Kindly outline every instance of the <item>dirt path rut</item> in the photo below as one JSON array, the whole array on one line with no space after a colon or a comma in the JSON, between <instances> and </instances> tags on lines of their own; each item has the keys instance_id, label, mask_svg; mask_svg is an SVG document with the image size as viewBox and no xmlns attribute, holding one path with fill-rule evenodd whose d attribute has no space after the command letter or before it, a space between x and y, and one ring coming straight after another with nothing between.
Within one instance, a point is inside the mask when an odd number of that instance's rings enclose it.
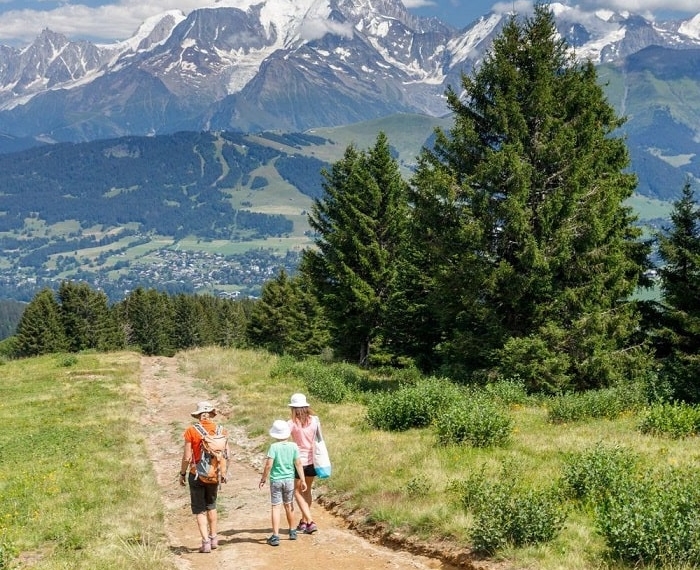
<instances>
[{"instance_id":1,"label":"dirt path rut","mask_svg":"<svg viewBox=\"0 0 700 570\"><path fill-rule=\"evenodd\" d=\"M314 516L320 530L312 535L300 535L298 541L288 541L283 523L280 547L270 547L264 542L271 530L268 486L259 491L258 486L263 458L241 429L226 421L226 401L217 400L215 404L223 410L220 418L232 434L232 480L223 486L219 495L219 548L210 554L200 554L198 533L189 508L188 490L178 484L177 477L182 449L181 433L190 422L190 413L198 401L211 398L201 391L201 382L178 372L176 358L143 357L141 363L141 385L147 409L146 417L148 444L152 449L155 469L165 511L165 528L175 568L182 570L358 570L388 570L393 569L446 570L451 567L436 559L390 549L373 543L350 530L344 520L315 505Z\"/></svg>"}]
</instances>

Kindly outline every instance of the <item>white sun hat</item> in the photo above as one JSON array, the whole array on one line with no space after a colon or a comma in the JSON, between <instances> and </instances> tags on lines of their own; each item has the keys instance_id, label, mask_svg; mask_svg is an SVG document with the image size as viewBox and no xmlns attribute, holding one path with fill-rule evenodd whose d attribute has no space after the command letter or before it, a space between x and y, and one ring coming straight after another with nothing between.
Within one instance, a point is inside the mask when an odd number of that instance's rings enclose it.
<instances>
[{"instance_id":1,"label":"white sun hat","mask_svg":"<svg viewBox=\"0 0 700 570\"><path fill-rule=\"evenodd\" d=\"M209 413L212 417L216 415L216 410L214 406L210 402L206 401L202 401L197 404L197 409L190 414L195 418L204 413Z\"/></svg>"},{"instance_id":2,"label":"white sun hat","mask_svg":"<svg viewBox=\"0 0 700 570\"><path fill-rule=\"evenodd\" d=\"M307 400L305 395L301 393L296 393L291 396L290 400L289 407L299 408L304 407L309 407Z\"/></svg>"},{"instance_id":3,"label":"white sun hat","mask_svg":"<svg viewBox=\"0 0 700 570\"><path fill-rule=\"evenodd\" d=\"M276 439L282 440L286 439L290 437L291 431L289 426L287 422L283 420L275 420L269 432L270 436Z\"/></svg>"}]
</instances>

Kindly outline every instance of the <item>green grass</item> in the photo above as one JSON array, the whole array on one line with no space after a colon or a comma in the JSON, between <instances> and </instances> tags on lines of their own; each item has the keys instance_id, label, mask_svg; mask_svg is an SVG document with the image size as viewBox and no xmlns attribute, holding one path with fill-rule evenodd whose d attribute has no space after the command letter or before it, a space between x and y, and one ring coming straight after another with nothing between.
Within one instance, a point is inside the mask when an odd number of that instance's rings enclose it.
<instances>
[{"instance_id":1,"label":"green grass","mask_svg":"<svg viewBox=\"0 0 700 570\"><path fill-rule=\"evenodd\" d=\"M547 488L561 480L566 457L599 444L618 445L639 455L644 467L675 468L700 466L700 451L695 437L681 440L643 435L638 429L641 416L628 412L616 420L600 419L555 425L548 421L545 403L512 406L509 411L515 423L511 443L503 448L479 449L463 446L439 446L433 428L388 433L371 429L365 418L366 408L355 400L331 405L311 399L311 404L322 420L333 463L333 476L323 483L323 494L330 499L346 500L345 506L355 512L365 512L369 520L388 526L389 530L436 541L447 537L459 544L469 544L471 517L449 491L451 484L481 471L492 481L501 477L504 469L528 488ZM308 393L304 380L270 374L277 358L265 354L246 351L231 352L215 349L203 349L178 355L188 374L205 379L226 395L233 406L232 414L253 438L260 438L260 452L264 451L265 433L273 419L286 417L288 397L297 390ZM607 559L604 541L596 529L592 512L573 508L567 517L565 527L553 542L519 548L508 548L497 554L520 568L583 570L626 568Z\"/></svg>"},{"instance_id":2,"label":"green grass","mask_svg":"<svg viewBox=\"0 0 700 570\"><path fill-rule=\"evenodd\" d=\"M11 559L31 560L31 568L51 570L65 568L92 570L96 568L124 569L167 568L162 525L162 508L150 462L133 460L144 453L144 439L139 435L138 410L141 403L138 385L138 355L116 352L110 355L50 356L9 362L2 365L0 423L5 426L0 435L0 568L9 568Z\"/></svg>"},{"instance_id":3,"label":"green grass","mask_svg":"<svg viewBox=\"0 0 700 570\"><path fill-rule=\"evenodd\" d=\"M0 569L8 568L12 559L32 560L32 568L56 570L60 568L161 569L171 567L164 533L162 508L150 463L133 460L144 452L145 436L137 421L142 400L138 383L139 355L127 352L110 354L53 355L0 364L2 374L0 419L6 428L0 434ZM676 439L643 435L639 429L641 415L627 413L615 420L601 419L560 424L549 423L545 400L531 400L508 407L514 427L509 445L495 449L437 445L433 427L388 433L368 427L365 405L356 398L332 405L309 398L322 421L333 464L333 477L318 484L322 494L390 530L434 541L450 540L468 546L474 518L453 493L454 484L481 472L487 480L496 481L506 473L528 488L546 488L561 480L567 457L599 444L621 447L638 456L644 467L698 470L700 451L695 437ZM245 428L255 449L263 454L268 443L267 430L274 419L287 419L289 395L297 391L308 393L305 379L273 372L280 359L265 352L206 348L176 354L179 370L198 379L215 399L225 397L237 424ZM594 524L592 511L572 507L561 532L551 543L499 550L498 556L519 568L586 570L631 568L606 558L605 543Z\"/></svg>"}]
</instances>

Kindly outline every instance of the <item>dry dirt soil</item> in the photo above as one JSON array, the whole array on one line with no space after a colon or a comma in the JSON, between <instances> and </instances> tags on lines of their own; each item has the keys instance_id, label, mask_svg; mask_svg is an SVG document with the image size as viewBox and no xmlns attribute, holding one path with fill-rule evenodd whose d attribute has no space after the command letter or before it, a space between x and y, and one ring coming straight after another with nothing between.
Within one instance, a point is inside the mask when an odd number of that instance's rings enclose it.
<instances>
[{"instance_id":1,"label":"dry dirt soil","mask_svg":"<svg viewBox=\"0 0 700 570\"><path fill-rule=\"evenodd\" d=\"M358 570L414 569L419 570L496 569L497 565L474 561L467 551L448 545L427 545L414 542L408 537L395 537L376 528L366 530L358 516L343 512L342 505L324 501L322 485L314 485L314 518L320 530L312 535L300 535L297 541L288 541L284 516L281 531L281 544L277 547L268 546L265 541L271 532L268 485L261 490L258 486L264 456L259 452L259 442L249 441L243 429L227 421L227 401L213 400L220 411L218 419L230 430L233 456L230 481L222 486L219 495L219 548L206 555L198 552L200 541L193 516L189 509L189 494L187 488L179 485L177 476L182 452L181 433L191 421L190 413L196 406L196 402L212 398L202 391L202 381L184 375L178 370L176 358L143 357L141 364L141 384L147 409L145 422L165 514L165 529L174 567L181 570Z\"/></svg>"}]
</instances>

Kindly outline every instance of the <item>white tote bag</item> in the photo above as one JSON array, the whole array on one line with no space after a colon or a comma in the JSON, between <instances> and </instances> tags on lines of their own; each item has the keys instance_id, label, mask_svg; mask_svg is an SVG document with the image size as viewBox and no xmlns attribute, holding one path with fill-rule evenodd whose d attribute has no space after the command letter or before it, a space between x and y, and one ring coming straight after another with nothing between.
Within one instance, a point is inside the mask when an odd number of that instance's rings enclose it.
<instances>
[{"instance_id":1,"label":"white tote bag","mask_svg":"<svg viewBox=\"0 0 700 570\"><path fill-rule=\"evenodd\" d=\"M331 464L326 444L323 438L321 430L320 422L317 417L317 427L315 435L313 453L313 463L317 478L328 478L331 474Z\"/></svg>"}]
</instances>

